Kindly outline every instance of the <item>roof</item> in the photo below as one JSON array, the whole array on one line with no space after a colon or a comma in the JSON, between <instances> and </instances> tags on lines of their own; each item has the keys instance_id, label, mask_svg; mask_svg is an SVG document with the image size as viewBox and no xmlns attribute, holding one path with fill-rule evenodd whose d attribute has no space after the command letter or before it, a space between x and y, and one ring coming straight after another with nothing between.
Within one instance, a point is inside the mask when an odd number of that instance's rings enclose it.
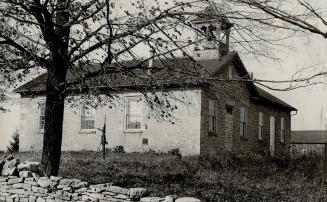
<instances>
[{"instance_id":1,"label":"roof","mask_svg":"<svg viewBox=\"0 0 327 202\"><path fill-rule=\"evenodd\" d=\"M173 80L170 78L175 78L175 81L170 81L170 84L183 82L184 84L188 81L184 78L193 79L193 80L189 82L194 82L194 78L199 78L199 72L202 72L204 74L213 74L218 71L233 60L235 53L231 53L219 59L210 59L194 61L184 58L179 58L160 60L154 60L153 66L157 67L159 70L154 72L151 76L156 82L157 85L159 81L163 82L160 84L167 84L167 80ZM136 77L130 76L126 77L126 74L118 73L110 77L108 74L103 82L110 82L110 85L117 87L127 87L139 85L149 85L152 83L144 83L148 81L145 79L140 80L140 76ZM45 85L47 78L47 73L45 73L23 85L14 90L14 92L19 93L45 92ZM83 70L78 67L73 67L67 74L67 80L71 80L80 78L88 72ZM137 61L123 61L125 62L113 64L112 66L116 65L122 68L127 68L137 64ZM95 64L87 67L87 70L96 71L100 69L100 65ZM134 70L133 73L146 75L144 70ZM144 66L148 66L148 63L145 63ZM176 68L172 71L175 66L179 66Z\"/></svg>"},{"instance_id":2,"label":"roof","mask_svg":"<svg viewBox=\"0 0 327 202\"><path fill-rule=\"evenodd\" d=\"M214 6L207 6L205 9L201 10L195 14L196 17L191 20L194 23L198 23L216 21L221 21L223 24L231 26L232 25L229 21L227 17L219 11L219 9Z\"/></svg>"},{"instance_id":3,"label":"roof","mask_svg":"<svg viewBox=\"0 0 327 202\"><path fill-rule=\"evenodd\" d=\"M128 75L120 73L114 74L108 74L104 77L98 78L98 76L94 82L97 86L101 85L105 88L114 89L118 88L123 89L131 87L135 88L139 86L177 86L183 84L183 88L185 86L204 84L206 80L201 80L199 74L208 75L217 75L227 66L232 63L237 67L241 75L249 75L240 58L237 53L233 52L226 55L218 59L209 59L194 61L184 58L177 58L162 60L154 60L153 66L159 70L153 72L150 79L139 75L147 75L144 69L133 71L133 74L137 74L139 76ZM291 106L260 88L254 85L253 82L246 82L252 95L253 100L262 103L266 103L273 104L279 107L292 111L297 110ZM14 92L23 94L40 93L45 93L45 85L47 78L47 73L45 73L16 89ZM100 66L98 65L87 66L87 72L78 67L74 67L67 73L67 81L82 78L83 74L99 70ZM126 61L119 64L112 64L117 68L127 68L138 63L135 61ZM80 89L80 86L75 86L70 89ZM149 64L141 64L146 66ZM174 68L174 72L170 69Z\"/></svg>"},{"instance_id":4,"label":"roof","mask_svg":"<svg viewBox=\"0 0 327 202\"><path fill-rule=\"evenodd\" d=\"M287 108L291 109L293 111L297 111L297 109L286 103L280 99L276 97L262 89L257 86L255 86L256 91L261 98L264 99L269 102L273 103L278 104Z\"/></svg>"},{"instance_id":5,"label":"roof","mask_svg":"<svg viewBox=\"0 0 327 202\"><path fill-rule=\"evenodd\" d=\"M291 138L290 143L310 144L322 144L327 142L327 130L306 130L302 131L291 131Z\"/></svg>"}]
</instances>

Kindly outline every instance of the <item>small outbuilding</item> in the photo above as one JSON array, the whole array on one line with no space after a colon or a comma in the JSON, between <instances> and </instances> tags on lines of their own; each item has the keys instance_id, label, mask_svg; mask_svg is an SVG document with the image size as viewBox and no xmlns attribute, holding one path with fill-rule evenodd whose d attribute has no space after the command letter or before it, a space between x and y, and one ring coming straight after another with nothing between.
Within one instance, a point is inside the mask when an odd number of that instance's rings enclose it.
<instances>
[{"instance_id":1,"label":"small outbuilding","mask_svg":"<svg viewBox=\"0 0 327 202\"><path fill-rule=\"evenodd\" d=\"M306 131L292 131L291 133L290 146L290 151L291 157L307 156L311 156L316 155L321 156L325 155L326 150L327 134L327 130L310 130Z\"/></svg>"}]
</instances>

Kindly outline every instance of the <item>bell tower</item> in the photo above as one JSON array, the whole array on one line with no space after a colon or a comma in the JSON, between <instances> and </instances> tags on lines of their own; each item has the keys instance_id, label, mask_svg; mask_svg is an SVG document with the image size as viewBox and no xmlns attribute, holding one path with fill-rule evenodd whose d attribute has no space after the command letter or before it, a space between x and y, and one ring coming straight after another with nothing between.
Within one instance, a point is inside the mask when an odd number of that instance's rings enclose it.
<instances>
[{"instance_id":1,"label":"bell tower","mask_svg":"<svg viewBox=\"0 0 327 202\"><path fill-rule=\"evenodd\" d=\"M198 42L194 49L194 58L199 60L204 59L217 59L229 53L229 40L230 30L233 25L228 21L228 19L220 14L211 7L207 7L206 9L198 13L196 18L191 21L193 25L196 30L195 37L194 41Z\"/></svg>"}]
</instances>

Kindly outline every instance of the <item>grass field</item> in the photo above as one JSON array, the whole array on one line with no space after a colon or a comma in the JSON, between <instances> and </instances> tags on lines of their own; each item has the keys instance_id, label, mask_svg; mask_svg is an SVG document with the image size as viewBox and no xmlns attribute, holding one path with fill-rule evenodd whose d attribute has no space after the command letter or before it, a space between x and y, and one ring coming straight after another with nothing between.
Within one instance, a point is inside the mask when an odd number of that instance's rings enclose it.
<instances>
[{"instance_id":1,"label":"grass field","mask_svg":"<svg viewBox=\"0 0 327 202\"><path fill-rule=\"evenodd\" d=\"M318 158L306 158L294 160L271 158L264 158L257 156L253 156L229 154L222 154L212 157L181 157L170 155L144 154L134 153L129 154L123 153L108 153L108 158L103 162L100 153L90 152L63 152L60 170L60 175L68 178L77 178L85 180L93 184L96 183L113 182L117 185L125 187L145 187L150 191L150 195L162 196L170 194L175 194L179 196L193 196L208 201L327 201L327 186L323 182L323 161ZM22 161L27 160L40 161L41 153L18 153L13 155Z\"/></svg>"}]
</instances>

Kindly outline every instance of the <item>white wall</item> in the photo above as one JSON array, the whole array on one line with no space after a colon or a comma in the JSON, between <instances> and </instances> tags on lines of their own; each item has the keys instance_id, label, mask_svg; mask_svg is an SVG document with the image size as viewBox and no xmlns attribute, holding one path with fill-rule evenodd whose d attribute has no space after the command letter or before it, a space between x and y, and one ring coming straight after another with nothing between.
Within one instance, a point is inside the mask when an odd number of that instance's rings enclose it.
<instances>
[{"instance_id":1,"label":"white wall","mask_svg":"<svg viewBox=\"0 0 327 202\"><path fill-rule=\"evenodd\" d=\"M10 141L12 136L17 128L18 129L19 129L19 125L20 107L19 101L20 99L19 95L10 95L10 99L0 105L9 110L8 112L0 112L0 151L5 151Z\"/></svg>"},{"instance_id":2,"label":"white wall","mask_svg":"<svg viewBox=\"0 0 327 202\"><path fill-rule=\"evenodd\" d=\"M187 90L182 92L178 91L171 91L169 100L172 106L176 105L178 108L173 114L172 123L167 120L159 120L153 116L153 112L145 102L143 105L143 121L142 126L143 130L140 132L128 132L124 131L124 96L136 95L132 93L119 94L113 103L97 108L96 113L96 128L103 128L105 113L107 117L106 122L106 133L109 144L108 147L112 148L118 145L122 145L127 152L131 152L135 151L140 152L150 149L165 152L174 148L179 148L183 155L200 154L200 117L201 95L200 90ZM98 129L95 133L86 133L80 131L80 111L78 107L72 107L67 105L65 108L63 131L63 141L62 150L97 150L99 146L101 133ZM20 144L21 151L36 150L40 150L42 146L43 133L38 132L38 117L39 115L38 102L43 97L35 98L22 98L22 105L21 124L20 128L22 132ZM148 138L148 145L142 145L142 138ZM113 106L110 109L109 105ZM150 114L150 119L147 118Z\"/></svg>"}]
</instances>

